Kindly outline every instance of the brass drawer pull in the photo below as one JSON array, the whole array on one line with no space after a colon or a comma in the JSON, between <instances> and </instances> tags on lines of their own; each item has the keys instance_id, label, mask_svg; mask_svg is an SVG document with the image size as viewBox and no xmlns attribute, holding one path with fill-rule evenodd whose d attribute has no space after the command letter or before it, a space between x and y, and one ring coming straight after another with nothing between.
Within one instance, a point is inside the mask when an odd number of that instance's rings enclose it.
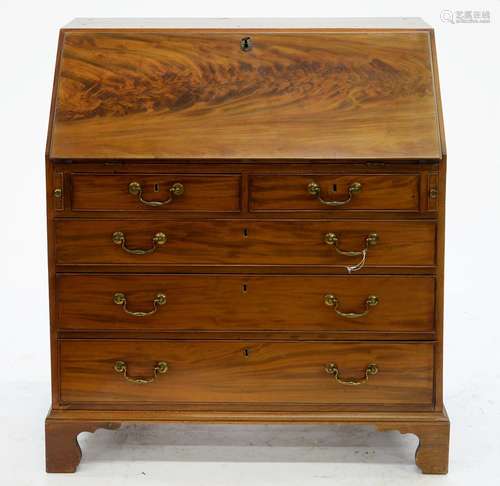
<instances>
[{"instance_id":1,"label":"brass drawer pull","mask_svg":"<svg viewBox=\"0 0 500 486\"><path fill-rule=\"evenodd\" d=\"M347 199L339 201L333 200L326 200L322 198L321 193L321 188L319 184L315 182L309 183L307 188L309 194L315 196L322 204L330 206L341 206L350 203L354 194L361 192L362 186L360 182L355 182L350 185L348 189L348 195Z\"/></svg>"},{"instance_id":2,"label":"brass drawer pull","mask_svg":"<svg viewBox=\"0 0 500 486\"><path fill-rule=\"evenodd\" d=\"M168 370L168 364L163 361L158 362L153 369L153 376L149 378L139 377L132 377L128 376L127 371L127 363L123 361L116 361L114 365L114 369L117 373L122 374L124 378L128 381L138 384L148 384L152 383L156 379L159 374L165 374Z\"/></svg>"},{"instance_id":3,"label":"brass drawer pull","mask_svg":"<svg viewBox=\"0 0 500 486\"><path fill-rule=\"evenodd\" d=\"M370 364L366 366L364 378L359 379L353 378L345 378L341 377L338 367L335 363L330 363L325 367L325 371L333 376L337 382L343 385L357 386L368 382L369 376L377 374L379 370L376 364Z\"/></svg>"},{"instance_id":4,"label":"brass drawer pull","mask_svg":"<svg viewBox=\"0 0 500 486\"><path fill-rule=\"evenodd\" d=\"M371 233L366 237L365 242L365 247L358 251L347 250L343 250L338 247L339 241L338 237L335 233L331 232L324 235L324 241L326 244L334 246L336 252L342 255L351 257L356 256L362 256L361 260L357 264L345 266L349 274L360 269L364 266L366 260L367 254L369 247L374 246L377 244L379 237L377 233Z\"/></svg>"},{"instance_id":5,"label":"brass drawer pull","mask_svg":"<svg viewBox=\"0 0 500 486\"><path fill-rule=\"evenodd\" d=\"M374 233L370 233L365 240L365 248L361 250L356 251L348 250L341 250L338 246L339 239L335 233L326 233L324 239L325 243L329 245L333 245L337 253L347 256L361 256L364 252L368 250L370 246L374 246L378 241L378 234Z\"/></svg>"},{"instance_id":6,"label":"brass drawer pull","mask_svg":"<svg viewBox=\"0 0 500 486\"><path fill-rule=\"evenodd\" d=\"M125 293L118 292L113 295L113 302L116 304L121 306L125 313L137 317L144 317L149 316L157 312L160 306L164 305L166 302L166 298L165 294L161 293L157 294L153 301L153 310L145 312L137 311L130 311L127 307L127 299Z\"/></svg>"},{"instance_id":7,"label":"brass drawer pull","mask_svg":"<svg viewBox=\"0 0 500 486\"><path fill-rule=\"evenodd\" d=\"M333 306L335 311L339 316L352 319L356 318L360 318L367 315L372 307L376 306L379 302L378 296L372 295L368 296L365 302L365 310L359 313L353 312L343 312L338 308L340 305L339 299L333 294L328 294L324 296L324 303L328 306Z\"/></svg>"},{"instance_id":8,"label":"brass drawer pull","mask_svg":"<svg viewBox=\"0 0 500 486\"><path fill-rule=\"evenodd\" d=\"M167 239L166 235L161 232L156 233L152 239L153 245L150 249L132 249L127 247L126 243L126 239L124 233L119 231L113 233L112 238L113 243L120 245L122 249L128 253L136 255L144 255L152 253L158 249L162 245L166 243Z\"/></svg>"},{"instance_id":9,"label":"brass drawer pull","mask_svg":"<svg viewBox=\"0 0 500 486\"><path fill-rule=\"evenodd\" d=\"M129 184L128 189L130 194L138 196L139 201L143 204L148 206L157 207L169 204L173 201L175 197L183 196L184 192L184 187L182 183L177 182L173 184L169 189L170 194L169 198L163 201L148 201L143 198L143 192L141 184L135 181Z\"/></svg>"}]
</instances>

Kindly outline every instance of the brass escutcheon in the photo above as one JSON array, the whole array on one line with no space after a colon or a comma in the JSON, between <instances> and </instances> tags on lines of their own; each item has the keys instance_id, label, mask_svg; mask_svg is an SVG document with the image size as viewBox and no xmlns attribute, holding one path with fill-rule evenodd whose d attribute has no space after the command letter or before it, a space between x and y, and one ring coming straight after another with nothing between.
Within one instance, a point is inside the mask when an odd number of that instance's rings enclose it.
<instances>
[{"instance_id":1,"label":"brass escutcheon","mask_svg":"<svg viewBox=\"0 0 500 486\"><path fill-rule=\"evenodd\" d=\"M240 47L243 52L246 52L251 50L253 46L252 39L249 37L243 37L240 41Z\"/></svg>"}]
</instances>

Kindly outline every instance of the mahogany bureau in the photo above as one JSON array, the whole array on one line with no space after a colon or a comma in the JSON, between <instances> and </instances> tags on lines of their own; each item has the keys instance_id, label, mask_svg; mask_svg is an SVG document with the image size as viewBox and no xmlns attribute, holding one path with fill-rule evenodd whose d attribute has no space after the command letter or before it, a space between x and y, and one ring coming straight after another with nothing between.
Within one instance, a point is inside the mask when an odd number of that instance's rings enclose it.
<instances>
[{"instance_id":1,"label":"mahogany bureau","mask_svg":"<svg viewBox=\"0 0 500 486\"><path fill-rule=\"evenodd\" d=\"M418 19L117 20L77 19L61 30L46 154L52 369L52 407L46 421L46 455L48 472L74 472L81 458L77 434L137 422L369 424L381 429L417 434L420 441L415 460L424 473L447 473L449 423L443 404L443 282L445 171L446 157L433 29Z\"/></svg>"}]
</instances>

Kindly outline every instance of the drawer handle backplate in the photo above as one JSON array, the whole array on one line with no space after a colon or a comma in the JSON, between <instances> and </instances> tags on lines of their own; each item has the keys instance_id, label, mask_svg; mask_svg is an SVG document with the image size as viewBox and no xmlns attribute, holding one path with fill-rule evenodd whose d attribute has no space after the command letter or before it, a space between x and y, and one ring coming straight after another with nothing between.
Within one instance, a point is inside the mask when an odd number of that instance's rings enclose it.
<instances>
[{"instance_id":1,"label":"drawer handle backplate","mask_svg":"<svg viewBox=\"0 0 500 486\"><path fill-rule=\"evenodd\" d=\"M143 192L141 184L139 182L133 181L128 185L128 191L130 194L138 196L139 201L143 204L148 206L157 207L169 204L177 197L184 195L184 187L182 183L177 182L173 184L169 189L169 198L163 201L148 201L143 198Z\"/></svg>"},{"instance_id":2,"label":"drawer handle backplate","mask_svg":"<svg viewBox=\"0 0 500 486\"><path fill-rule=\"evenodd\" d=\"M120 245L122 249L128 253L135 255L144 255L152 253L158 249L162 245L166 243L167 237L164 233L160 232L156 233L152 238L153 246L148 249L134 249L128 248L126 242L126 238L123 232L119 231L113 233L112 238L113 243Z\"/></svg>"},{"instance_id":3,"label":"drawer handle backplate","mask_svg":"<svg viewBox=\"0 0 500 486\"><path fill-rule=\"evenodd\" d=\"M365 246L363 249L354 251L350 250L344 250L339 247L339 239L335 233L331 232L324 235L324 242L329 245L334 246L336 252L342 255L351 257L358 256L362 256L361 261L354 265L345 266L349 274L360 269L364 266L366 260L367 254L369 247L374 246L377 244L379 237L377 233L370 233L365 239Z\"/></svg>"},{"instance_id":4,"label":"drawer handle backplate","mask_svg":"<svg viewBox=\"0 0 500 486\"><path fill-rule=\"evenodd\" d=\"M165 374L168 370L168 364L163 361L157 362L153 369L153 376L148 378L140 377L130 377L127 373L127 363L123 361L116 361L114 365L114 369L117 373L122 374L124 378L128 381L138 384L148 384L152 383L156 379L159 374Z\"/></svg>"},{"instance_id":5,"label":"drawer handle backplate","mask_svg":"<svg viewBox=\"0 0 500 486\"><path fill-rule=\"evenodd\" d=\"M340 375L340 371L335 363L330 363L325 367L325 371L329 374L333 376L337 382L343 385L356 386L367 383L370 376L377 374L379 370L377 364L368 364L365 370L365 375L362 379L350 378L344 378Z\"/></svg>"},{"instance_id":6,"label":"drawer handle backplate","mask_svg":"<svg viewBox=\"0 0 500 486\"><path fill-rule=\"evenodd\" d=\"M137 311L132 311L127 308L127 299L125 293L118 292L113 295L113 302L116 304L121 306L124 312L130 315L137 317L145 317L154 314L158 311L160 306L164 305L166 302L166 298L165 294L161 293L157 294L153 301L153 310L145 312Z\"/></svg>"},{"instance_id":7,"label":"drawer handle backplate","mask_svg":"<svg viewBox=\"0 0 500 486\"><path fill-rule=\"evenodd\" d=\"M343 200L326 200L322 198L321 193L321 188L319 184L313 181L314 182L309 183L307 189L309 194L316 197L322 204L330 206L340 206L345 205L351 202L353 195L361 192L362 186L360 182L354 182L349 186L348 191L348 197Z\"/></svg>"},{"instance_id":8,"label":"drawer handle backplate","mask_svg":"<svg viewBox=\"0 0 500 486\"><path fill-rule=\"evenodd\" d=\"M376 306L379 302L378 296L372 295L368 296L365 302L365 310L359 313L353 312L344 312L339 310L340 302L336 296L332 294L328 294L324 296L324 303L328 306L333 306L336 313L338 315L341 317L353 319L356 318L360 318L366 316L369 312L371 307Z\"/></svg>"}]
</instances>

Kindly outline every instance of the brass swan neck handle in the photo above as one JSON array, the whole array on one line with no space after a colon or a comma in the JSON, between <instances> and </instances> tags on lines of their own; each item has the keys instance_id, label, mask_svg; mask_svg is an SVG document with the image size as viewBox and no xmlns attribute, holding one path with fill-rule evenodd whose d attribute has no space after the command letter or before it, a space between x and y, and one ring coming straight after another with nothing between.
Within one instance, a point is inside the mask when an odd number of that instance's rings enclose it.
<instances>
[{"instance_id":1,"label":"brass swan neck handle","mask_svg":"<svg viewBox=\"0 0 500 486\"><path fill-rule=\"evenodd\" d=\"M334 307L334 311L341 317L352 319L359 318L366 316L369 312L371 308L379 304L379 299L377 296L373 295L368 296L365 301L365 310L359 313L355 312L344 312L339 309L340 305L340 301L335 295L331 294L324 295L324 301L325 305Z\"/></svg>"},{"instance_id":2,"label":"brass swan neck handle","mask_svg":"<svg viewBox=\"0 0 500 486\"><path fill-rule=\"evenodd\" d=\"M162 201L152 201L144 199L142 185L138 182L134 181L129 183L128 190L129 194L137 196L139 201L143 204L149 206L153 207L157 207L169 204L173 202L176 197L181 197L184 193L184 184L177 182L173 183L169 188L169 196L166 200Z\"/></svg>"},{"instance_id":3,"label":"brass swan neck handle","mask_svg":"<svg viewBox=\"0 0 500 486\"><path fill-rule=\"evenodd\" d=\"M158 293L155 297L153 301L153 309L149 311L132 311L127 308L127 298L125 294L120 292L116 292L113 296L113 302L116 304L121 306L124 312L132 316L137 317L144 317L149 316L156 313L162 305L166 304L166 296L162 293Z\"/></svg>"},{"instance_id":4,"label":"brass swan neck handle","mask_svg":"<svg viewBox=\"0 0 500 486\"><path fill-rule=\"evenodd\" d=\"M155 381L159 374L165 374L168 370L168 364L164 361L157 362L153 369L153 376L148 378L142 377L132 377L128 375L127 366L127 362L119 360L114 363L114 369L117 373L122 374L125 379L130 382L137 384L149 384Z\"/></svg>"},{"instance_id":5,"label":"brass swan neck handle","mask_svg":"<svg viewBox=\"0 0 500 486\"><path fill-rule=\"evenodd\" d=\"M325 366L325 370L328 374L332 375L339 384L351 386L357 386L368 383L369 376L377 374L379 370L377 365L372 363L368 365L365 369L364 373L364 377L360 379L352 378L343 378L340 374L339 369L335 363L331 363Z\"/></svg>"},{"instance_id":6,"label":"brass swan neck handle","mask_svg":"<svg viewBox=\"0 0 500 486\"><path fill-rule=\"evenodd\" d=\"M126 238L124 233L120 231L117 231L112 234L112 242L118 245L126 252L130 254L137 255L145 255L150 254L156 251L159 247L167 242L167 236L162 232L158 232L153 236L152 240L153 246L147 249L131 248L127 246Z\"/></svg>"},{"instance_id":7,"label":"brass swan neck handle","mask_svg":"<svg viewBox=\"0 0 500 486\"><path fill-rule=\"evenodd\" d=\"M371 233L366 236L365 241L365 247L360 250L346 250L339 248L339 238L336 233L330 232L324 235L324 242L328 245L333 246L338 254L351 257L357 256L361 256L361 260L357 263L353 265L349 265L345 267L349 274L360 269L364 266L369 248L376 245L379 239L378 233Z\"/></svg>"},{"instance_id":8,"label":"brass swan neck handle","mask_svg":"<svg viewBox=\"0 0 500 486\"><path fill-rule=\"evenodd\" d=\"M326 200L322 197L321 192L321 188L319 184L313 181L308 184L307 189L309 194L316 197L322 204L329 206L342 206L347 204L351 202L354 195L362 191L362 184L358 182L354 182L349 185L347 198L343 200Z\"/></svg>"}]
</instances>

